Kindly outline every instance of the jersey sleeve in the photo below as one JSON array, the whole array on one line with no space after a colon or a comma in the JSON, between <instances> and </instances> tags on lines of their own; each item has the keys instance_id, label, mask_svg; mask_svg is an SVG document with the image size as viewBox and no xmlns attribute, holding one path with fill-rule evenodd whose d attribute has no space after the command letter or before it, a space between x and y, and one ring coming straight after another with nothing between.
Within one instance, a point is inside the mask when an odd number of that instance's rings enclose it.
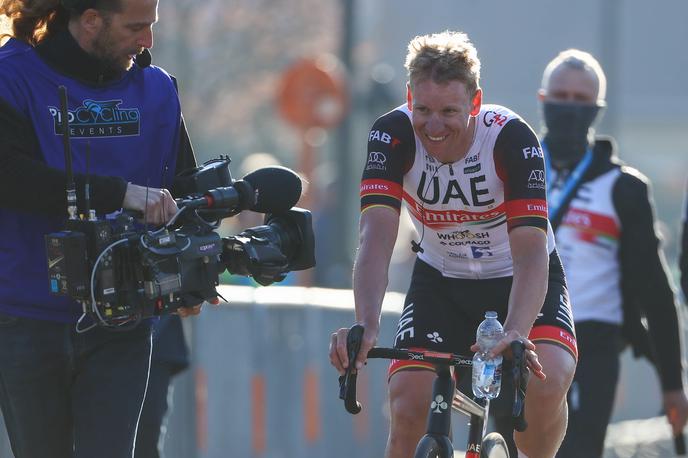
<instances>
[{"instance_id":1,"label":"jersey sleeve","mask_svg":"<svg viewBox=\"0 0 688 458\"><path fill-rule=\"evenodd\" d=\"M661 385L664 391L682 388L682 365L679 323L672 287L665 263L659 237L655 230L655 213L650 184L646 177L633 169L623 167L623 173L613 186L612 199L619 218L622 230L619 245L619 258L621 273L621 289L624 302L624 334L633 341L633 330L628 326L646 325L649 331L650 341L649 356L653 359L658 370ZM629 315L640 310L641 317Z\"/></svg>"},{"instance_id":2,"label":"jersey sleeve","mask_svg":"<svg viewBox=\"0 0 688 458\"><path fill-rule=\"evenodd\" d=\"M415 154L415 138L410 120L403 112L395 110L377 119L369 133L366 161L362 177L360 190L361 212L373 207L381 206L392 208L399 213L403 196L403 176L411 168Z\"/></svg>"},{"instance_id":3,"label":"jersey sleeve","mask_svg":"<svg viewBox=\"0 0 688 458\"><path fill-rule=\"evenodd\" d=\"M505 126L499 134L496 140L494 150L494 159L496 172L504 184L504 193L508 230L521 226L531 226L547 231L547 209L544 156L536 135L526 123L519 119L511 119Z\"/></svg>"},{"instance_id":4,"label":"jersey sleeve","mask_svg":"<svg viewBox=\"0 0 688 458\"><path fill-rule=\"evenodd\" d=\"M34 130L28 118L5 101L4 93L0 92L0 155L0 208L5 208L48 215L65 216L67 205L65 189L66 173L62 170L50 167L44 162ZM120 177L92 175L88 176L91 190L91 207L99 212L108 213L120 208L127 189L127 181ZM77 200L82 204L85 200L84 191L87 175L76 173L74 177L77 193ZM16 192L26 187L27 180L31 182L31 192Z\"/></svg>"}]
</instances>

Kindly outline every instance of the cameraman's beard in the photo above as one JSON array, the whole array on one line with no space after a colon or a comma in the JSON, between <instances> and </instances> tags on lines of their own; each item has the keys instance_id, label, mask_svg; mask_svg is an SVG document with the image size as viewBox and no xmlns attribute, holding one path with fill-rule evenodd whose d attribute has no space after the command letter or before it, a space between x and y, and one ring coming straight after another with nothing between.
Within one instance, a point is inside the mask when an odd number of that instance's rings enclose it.
<instances>
[{"instance_id":1,"label":"cameraman's beard","mask_svg":"<svg viewBox=\"0 0 688 458\"><path fill-rule=\"evenodd\" d=\"M544 138L551 163L556 169L566 169L575 166L582 158L589 147L594 144L595 131L593 127L599 117L603 105L579 104L571 103L543 102L543 117L546 128Z\"/></svg>"},{"instance_id":2,"label":"cameraman's beard","mask_svg":"<svg viewBox=\"0 0 688 458\"><path fill-rule=\"evenodd\" d=\"M133 64L133 60L128 55L120 56L113 45L109 34L106 29L98 35L94 40L92 53L102 64L105 70L123 73L129 70ZM138 54L138 51L133 51L132 54Z\"/></svg>"}]
</instances>

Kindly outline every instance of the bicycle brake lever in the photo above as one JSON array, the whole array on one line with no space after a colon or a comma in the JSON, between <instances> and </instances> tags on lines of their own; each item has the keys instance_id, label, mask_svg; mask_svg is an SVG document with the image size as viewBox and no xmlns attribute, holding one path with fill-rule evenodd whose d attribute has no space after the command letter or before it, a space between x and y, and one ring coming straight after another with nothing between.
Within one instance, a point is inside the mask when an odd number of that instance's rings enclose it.
<instances>
[{"instance_id":1,"label":"bicycle brake lever","mask_svg":"<svg viewBox=\"0 0 688 458\"><path fill-rule=\"evenodd\" d=\"M356 391L357 373L353 372L355 369L355 361L360 349L364 330L363 326L357 324L351 327L347 335L347 353L349 360L349 365L346 370L344 375L339 377L340 390L339 394L339 398L345 401L345 407L348 412L352 414L357 414L361 411L362 406L356 399Z\"/></svg>"},{"instance_id":2,"label":"bicycle brake lever","mask_svg":"<svg viewBox=\"0 0 688 458\"><path fill-rule=\"evenodd\" d=\"M354 362L358 355L362 341L364 330L362 325L357 324L352 326L347 335L347 350L349 361L349 367L354 369Z\"/></svg>"},{"instance_id":3,"label":"bicycle brake lever","mask_svg":"<svg viewBox=\"0 0 688 458\"><path fill-rule=\"evenodd\" d=\"M512 412L512 416L514 419L514 429L520 432L524 431L527 427L527 423L525 419L525 392L530 376L530 371L526 363L525 356L525 347L523 343L519 341L513 341L510 345L513 357L513 365L512 374L515 393L515 397Z\"/></svg>"},{"instance_id":4,"label":"bicycle brake lever","mask_svg":"<svg viewBox=\"0 0 688 458\"><path fill-rule=\"evenodd\" d=\"M677 435L674 436L674 446L675 452L677 456L685 456L686 454L686 448L685 437L683 432L682 432Z\"/></svg>"}]
</instances>

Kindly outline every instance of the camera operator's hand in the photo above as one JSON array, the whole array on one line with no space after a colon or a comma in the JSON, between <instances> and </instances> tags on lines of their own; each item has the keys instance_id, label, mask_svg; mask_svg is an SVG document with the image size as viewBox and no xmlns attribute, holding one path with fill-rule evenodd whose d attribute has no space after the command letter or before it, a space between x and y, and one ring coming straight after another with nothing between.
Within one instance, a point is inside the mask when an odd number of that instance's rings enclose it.
<instances>
[{"instance_id":1,"label":"camera operator's hand","mask_svg":"<svg viewBox=\"0 0 688 458\"><path fill-rule=\"evenodd\" d=\"M189 316L197 315L200 314L201 310L203 304L202 303L192 307L179 307L176 312L180 317L185 318Z\"/></svg>"},{"instance_id":2,"label":"camera operator's hand","mask_svg":"<svg viewBox=\"0 0 688 458\"><path fill-rule=\"evenodd\" d=\"M194 315L198 315L201 311L202 306L205 302L192 307L182 307L178 308L176 313L183 318ZM219 299L216 297L207 301L205 301L211 304L217 306L219 303Z\"/></svg>"},{"instance_id":3,"label":"camera operator's hand","mask_svg":"<svg viewBox=\"0 0 688 458\"><path fill-rule=\"evenodd\" d=\"M140 211L143 215L143 221L150 224L159 225L167 222L174 216L178 209L173 197L167 189L153 188L128 183L124 199L122 205L124 209Z\"/></svg>"}]
</instances>

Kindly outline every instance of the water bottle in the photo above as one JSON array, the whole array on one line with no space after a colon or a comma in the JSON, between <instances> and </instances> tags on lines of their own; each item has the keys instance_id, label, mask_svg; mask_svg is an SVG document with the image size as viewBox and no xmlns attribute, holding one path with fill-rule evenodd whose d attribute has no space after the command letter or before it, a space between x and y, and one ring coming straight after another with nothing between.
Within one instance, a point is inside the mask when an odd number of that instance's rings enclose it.
<instances>
[{"instance_id":1,"label":"water bottle","mask_svg":"<svg viewBox=\"0 0 688 458\"><path fill-rule=\"evenodd\" d=\"M472 385L473 393L476 397L492 399L496 398L499 394L501 386L502 368L502 362L503 358L500 354L493 358L489 358L489 351L500 341L503 336L503 327L497 319L497 313L493 311L489 311L485 313L485 320L477 327L476 336L477 343L480 348L475 354L473 358L472 375Z\"/></svg>"}]
</instances>

